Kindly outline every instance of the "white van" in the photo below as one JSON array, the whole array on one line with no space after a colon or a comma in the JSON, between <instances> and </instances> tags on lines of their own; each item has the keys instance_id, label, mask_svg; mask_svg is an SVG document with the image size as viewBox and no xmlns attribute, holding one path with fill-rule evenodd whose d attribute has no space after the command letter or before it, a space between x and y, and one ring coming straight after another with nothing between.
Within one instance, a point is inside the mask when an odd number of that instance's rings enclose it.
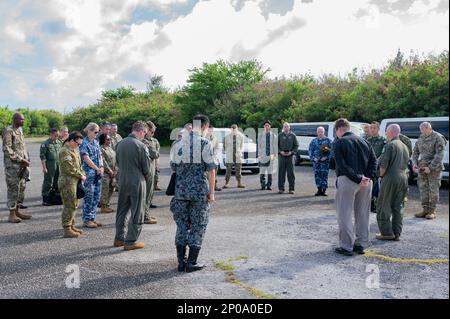
<instances>
[{"instance_id":1,"label":"white van","mask_svg":"<svg viewBox=\"0 0 450 319\"><path fill-rule=\"evenodd\" d=\"M253 173L259 173L260 169L259 166L259 162L257 154L257 144L251 139L246 136L241 132L238 133L244 138L243 151L242 166L242 170L249 170ZM223 146L224 142L225 136L230 133L231 129L229 128L214 128L213 132L215 136L219 142L219 165L218 174L224 174L226 170L226 157Z\"/></svg>"},{"instance_id":2,"label":"white van","mask_svg":"<svg viewBox=\"0 0 450 319\"><path fill-rule=\"evenodd\" d=\"M442 179L448 182L449 178L449 117L422 117L420 118L395 118L385 119L381 121L380 128L380 135L385 136L385 132L388 125L393 124L398 124L401 129L401 133L411 139L413 149L416 142L421 133L419 127L422 122L430 122L432 126L433 130L443 135L447 142L445 150L444 161L444 170L442 175ZM410 160L409 167L410 170L409 175L409 182L412 183L417 176L412 170L412 163Z\"/></svg>"},{"instance_id":3,"label":"white van","mask_svg":"<svg viewBox=\"0 0 450 319\"><path fill-rule=\"evenodd\" d=\"M321 126L325 128L325 134L332 142L335 138L334 122L307 122L303 123L290 123L291 130L297 137L299 143L299 147L297 155L295 158L296 165L298 165L305 160L309 160L309 146L312 140L317 137L317 128ZM364 132L363 128L368 123L356 122L350 122L351 126L351 131L359 136L363 136Z\"/></svg>"}]
</instances>

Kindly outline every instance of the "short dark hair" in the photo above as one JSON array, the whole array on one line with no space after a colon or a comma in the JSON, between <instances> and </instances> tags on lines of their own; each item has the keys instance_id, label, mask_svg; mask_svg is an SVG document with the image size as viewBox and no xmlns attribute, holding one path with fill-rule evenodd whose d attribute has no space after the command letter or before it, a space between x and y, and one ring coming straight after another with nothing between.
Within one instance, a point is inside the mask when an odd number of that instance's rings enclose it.
<instances>
[{"instance_id":1,"label":"short dark hair","mask_svg":"<svg viewBox=\"0 0 450 319\"><path fill-rule=\"evenodd\" d=\"M263 124L263 125L268 124L271 126L273 125L271 124L270 120L265 120Z\"/></svg>"},{"instance_id":2,"label":"short dark hair","mask_svg":"<svg viewBox=\"0 0 450 319\"><path fill-rule=\"evenodd\" d=\"M111 137L107 134L103 134L103 133L99 135L98 140L99 138L99 143L100 145L104 145L107 139Z\"/></svg>"},{"instance_id":3,"label":"short dark hair","mask_svg":"<svg viewBox=\"0 0 450 319\"><path fill-rule=\"evenodd\" d=\"M336 132L339 128L346 128L350 129L350 122L345 118L341 118L335 121L335 128Z\"/></svg>"},{"instance_id":4,"label":"short dark hair","mask_svg":"<svg viewBox=\"0 0 450 319\"><path fill-rule=\"evenodd\" d=\"M78 139L82 139L84 138L82 134L78 131L73 131L75 132L70 133L68 137L63 143L64 145L67 142L69 142L73 140L74 141L76 141Z\"/></svg>"},{"instance_id":5,"label":"short dark hair","mask_svg":"<svg viewBox=\"0 0 450 319\"><path fill-rule=\"evenodd\" d=\"M379 127L380 129L380 123L376 121L372 121L371 123L372 125L376 125L378 129Z\"/></svg>"},{"instance_id":6,"label":"short dark hair","mask_svg":"<svg viewBox=\"0 0 450 319\"><path fill-rule=\"evenodd\" d=\"M58 129L54 128L51 128L50 130L50 134L58 133Z\"/></svg>"},{"instance_id":7,"label":"short dark hair","mask_svg":"<svg viewBox=\"0 0 450 319\"><path fill-rule=\"evenodd\" d=\"M205 115L201 114L200 114L193 116L193 120L194 122L196 121L200 121L201 123L201 127L203 127L208 124L210 123L209 117Z\"/></svg>"},{"instance_id":8,"label":"short dark hair","mask_svg":"<svg viewBox=\"0 0 450 319\"><path fill-rule=\"evenodd\" d=\"M239 127L235 124L232 124L231 127L231 129L236 129Z\"/></svg>"},{"instance_id":9,"label":"short dark hair","mask_svg":"<svg viewBox=\"0 0 450 319\"><path fill-rule=\"evenodd\" d=\"M132 131L139 132L144 130L148 130L149 128L147 124L143 121L138 121L134 123L132 127Z\"/></svg>"}]
</instances>

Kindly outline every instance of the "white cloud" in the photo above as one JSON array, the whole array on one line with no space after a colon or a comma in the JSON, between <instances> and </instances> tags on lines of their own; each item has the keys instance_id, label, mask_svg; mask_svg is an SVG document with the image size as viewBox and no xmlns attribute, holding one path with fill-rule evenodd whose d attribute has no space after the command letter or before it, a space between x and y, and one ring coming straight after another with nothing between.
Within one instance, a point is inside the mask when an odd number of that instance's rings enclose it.
<instances>
[{"instance_id":1,"label":"white cloud","mask_svg":"<svg viewBox=\"0 0 450 319\"><path fill-rule=\"evenodd\" d=\"M33 3L28 0L20 0L9 8L16 8L5 17L0 13L0 41L6 45L0 46L0 73L5 66L18 69L8 72L9 87L5 88L14 94L13 98L34 105L50 106L55 104L60 110L94 102L104 88L130 84L140 88L145 88L145 78L152 74L163 74L166 84L174 88L184 84L188 76L188 69L201 66L203 62L214 62L218 59L232 60L236 61L241 58L256 58L272 70L271 77L309 72L313 74L347 72L356 66L365 67L380 66L395 54L398 48L406 52L413 50L420 52L440 51L448 48L448 11L432 10L442 3L438 0L417 0L404 12L382 10L370 0L347 0L343 1L317 0L310 2L296 0L293 9L283 14L267 13L267 0L250 0L246 1L214 0L198 2L190 13L164 24L154 19L137 24L129 21L133 11L138 7L158 8L164 11L170 11L172 5L186 3L188 0L128 0L120 1L98 0L78 0L74 1L50 0L40 6L34 5L36 16L32 19L20 19L19 11ZM52 65L34 69L31 65L25 73L16 65L11 64L15 57L31 55L35 49L29 40L37 39L49 52ZM39 27L43 22L61 20L67 29L63 34L43 35ZM8 9L3 2L0 6L0 12ZM409 15L406 21L401 15ZM389 0L393 6L397 1Z\"/></svg>"}]
</instances>

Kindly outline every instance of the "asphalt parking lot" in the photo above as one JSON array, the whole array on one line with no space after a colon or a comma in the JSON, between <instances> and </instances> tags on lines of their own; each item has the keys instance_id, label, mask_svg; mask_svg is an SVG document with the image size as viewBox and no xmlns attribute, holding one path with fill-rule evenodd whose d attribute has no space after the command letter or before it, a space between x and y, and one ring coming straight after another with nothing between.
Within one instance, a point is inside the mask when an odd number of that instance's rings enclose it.
<instances>
[{"instance_id":1,"label":"asphalt parking lot","mask_svg":"<svg viewBox=\"0 0 450 319\"><path fill-rule=\"evenodd\" d=\"M259 190L259 175L245 174L243 180L248 188L241 190L234 187L217 193L200 258L208 266L203 271L187 274L177 272L174 242L175 226L169 207L170 198L160 191L155 195L154 203L159 207L151 212L159 221L157 225L145 225L140 238L147 244L143 250L127 252L113 246L115 214L100 214L98 220L104 223L104 227L87 231L78 239L62 239L61 218L61 206L43 207L40 196L42 176L38 154L40 144L28 144L32 162L31 182L27 184L25 203L33 219L17 224L7 223L8 215L2 153L0 162L0 298L198 298L388 298L449 298L449 234L448 187L442 188L437 220L414 219L413 215L420 207L417 187L412 185L406 207L402 240L398 242L380 242L374 239L377 229L375 215L371 213L371 252L365 256L346 257L335 254L333 250L337 243L337 224L334 207L334 171L330 175L329 197L316 197L311 165L296 166L296 195L278 195L275 188L272 192ZM161 184L163 188L169 183L168 155L161 157ZM116 193L112 199L114 209L118 200ZM219 176L219 184L223 185L224 176ZM77 224L82 220L78 209ZM74 276L79 272L79 286Z\"/></svg>"}]
</instances>

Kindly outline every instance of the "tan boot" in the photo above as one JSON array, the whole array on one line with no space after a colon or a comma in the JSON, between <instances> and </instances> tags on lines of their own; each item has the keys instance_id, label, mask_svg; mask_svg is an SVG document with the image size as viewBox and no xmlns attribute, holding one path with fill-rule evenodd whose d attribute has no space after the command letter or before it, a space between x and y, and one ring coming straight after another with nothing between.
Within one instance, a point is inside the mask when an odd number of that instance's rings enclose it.
<instances>
[{"instance_id":1,"label":"tan boot","mask_svg":"<svg viewBox=\"0 0 450 319\"><path fill-rule=\"evenodd\" d=\"M112 209L105 205L102 205L100 213L112 213L113 211Z\"/></svg>"},{"instance_id":2,"label":"tan boot","mask_svg":"<svg viewBox=\"0 0 450 319\"><path fill-rule=\"evenodd\" d=\"M84 233L83 232L82 230L77 228L73 225L72 224L71 228L73 231L79 233L80 235Z\"/></svg>"},{"instance_id":3,"label":"tan boot","mask_svg":"<svg viewBox=\"0 0 450 319\"><path fill-rule=\"evenodd\" d=\"M124 245L124 250L129 251L139 249L141 249L145 247L145 244L142 242L135 242L134 244L130 245Z\"/></svg>"},{"instance_id":4,"label":"tan boot","mask_svg":"<svg viewBox=\"0 0 450 319\"><path fill-rule=\"evenodd\" d=\"M21 219L20 218L16 216L16 210L14 209L15 210L10 210L10 213L8 221L11 223L19 223L23 220Z\"/></svg>"},{"instance_id":5,"label":"tan boot","mask_svg":"<svg viewBox=\"0 0 450 319\"><path fill-rule=\"evenodd\" d=\"M435 209L431 209L427 212L429 213L425 216L426 219L431 220L436 218Z\"/></svg>"},{"instance_id":6,"label":"tan boot","mask_svg":"<svg viewBox=\"0 0 450 319\"><path fill-rule=\"evenodd\" d=\"M381 240L395 240L395 236L394 235L390 236L386 235L378 234L376 235L376 239Z\"/></svg>"},{"instance_id":7,"label":"tan boot","mask_svg":"<svg viewBox=\"0 0 450 319\"><path fill-rule=\"evenodd\" d=\"M238 181L238 183L237 187L240 188L245 188L245 185L242 184L241 181Z\"/></svg>"},{"instance_id":8,"label":"tan boot","mask_svg":"<svg viewBox=\"0 0 450 319\"><path fill-rule=\"evenodd\" d=\"M419 213L416 213L414 216L417 218L425 218L426 214L427 216L429 212L429 209L427 208L423 208L423 211Z\"/></svg>"},{"instance_id":9,"label":"tan boot","mask_svg":"<svg viewBox=\"0 0 450 319\"><path fill-rule=\"evenodd\" d=\"M23 214L20 212L20 210L18 206L16 209L16 216L23 220L27 220L31 219L32 216L31 215Z\"/></svg>"},{"instance_id":10,"label":"tan boot","mask_svg":"<svg viewBox=\"0 0 450 319\"><path fill-rule=\"evenodd\" d=\"M69 226L70 227L65 227L64 230L64 238L75 238L79 237L79 233L72 230L73 229Z\"/></svg>"},{"instance_id":11,"label":"tan boot","mask_svg":"<svg viewBox=\"0 0 450 319\"><path fill-rule=\"evenodd\" d=\"M229 182L226 182L224 186L221 188L225 189L229 188Z\"/></svg>"}]
</instances>

